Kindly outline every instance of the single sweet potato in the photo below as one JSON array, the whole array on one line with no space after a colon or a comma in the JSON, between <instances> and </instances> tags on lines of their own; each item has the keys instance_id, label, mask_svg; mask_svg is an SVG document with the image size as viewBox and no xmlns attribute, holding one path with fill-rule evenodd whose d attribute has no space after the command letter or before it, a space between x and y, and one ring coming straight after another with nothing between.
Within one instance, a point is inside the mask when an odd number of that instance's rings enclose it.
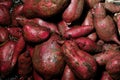
<instances>
[{"instance_id":1,"label":"single sweet potato","mask_svg":"<svg viewBox=\"0 0 120 80\"><path fill-rule=\"evenodd\" d=\"M29 2L27 1L24 2L24 6L23 11L25 16L28 17L32 17L39 16L37 17L47 18L55 15L59 13L65 9L68 5L70 1L71 0L46 0L48 1L44 0L29 0Z\"/></svg>"},{"instance_id":2,"label":"single sweet potato","mask_svg":"<svg viewBox=\"0 0 120 80\"><path fill-rule=\"evenodd\" d=\"M69 29L65 32L63 36L66 38L75 38L82 37L87 35L91 32L93 31L93 27L89 25L84 25L86 26L74 26Z\"/></svg>"},{"instance_id":3,"label":"single sweet potato","mask_svg":"<svg viewBox=\"0 0 120 80\"><path fill-rule=\"evenodd\" d=\"M119 74L120 76L120 62L119 64L120 60L120 55L118 55L114 57L108 61L106 65L106 69L107 71L114 80L119 80L120 78Z\"/></svg>"},{"instance_id":4,"label":"single sweet potato","mask_svg":"<svg viewBox=\"0 0 120 80\"><path fill-rule=\"evenodd\" d=\"M62 17L63 19L66 23L71 23L76 20L80 17L83 11L84 4L84 0L71 0L71 2L68 7L67 7L63 13Z\"/></svg>"},{"instance_id":5,"label":"single sweet potato","mask_svg":"<svg viewBox=\"0 0 120 80\"><path fill-rule=\"evenodd\" d=\"M24 25L23 30L23 34L26 41L31 42L35 42L35 43L44 41L45 40L49 37L50 33L50 30L42 26L40 26L36 24L32 23L27 23L29 24Z\"/></svg>"},{"instance_id":6,"label":"single sweet potato","mask_svg":"<svg viewBox=\"0 0 120 80\"><path fill-rule=\"evenodd\" d=\"M102 76L100 80L113 80L111 76L110 76L108 72L106 72L106 71L102 73Z\"/></svg>"},{"instance_id":7,"label":"single sweet potato","mask_svg":"<svg viewBox=\"0 0 120 80\"><path fill-rule=\"evenodd\" d=\"M78 45L80 49L81 49L88 52L92 53L97 52L101 52L102 51L102 47L97 45L95 42L90 39L86 37L79 37L81 38L77 38L75 41Z\"/></svg>"},{"instance_id":8,"label":"single sweet potato","mask_svg":"<svg viewBox=\"0 0 120 80\"><path fill-rule=\"evenodd\" d=\"M9 75L13 68L11 65L12 61L12 56L13 58L15 48L16 46L15 47L16 43L12 41L8 41L1 46L0 47L0 75L3 79L4 78Z\"/></svg>"},{"instance_id":9,"label":"single sweet potato","mask_svg":"<svg viewBox=\"0 0 120 80\"><path fill-rule=\"evenodd\" d=\"M74 74L71 70L67 64L66 67L65 67L63 75L61 80L76 80L76 78Z\"/></svg>"},{"instance_id":10,"label":"single sweet potato","mask_svg":"<svg viewBox=\"0 0 120 80\"><path fill-rule=\"evenodd\" d=\"M68 40L67 42L66 40L62 47L63 52L64 56L64 58L67 64L77 77L82 80L88 80L94 76L97 69L96 61L95 60L91 55L84 51L79 49L76 43L72 41Z\"/></svg>"},{"instance_id":11,"label":"single sweet potato","mask_svg":"<svg viewBox=\"0 0 120 80\"><path fill-rule=\"evenodd\" d=\"M112 58L117 55L120 55L120 51L118 50L107 50L109 51L102 52L94 55L94 57L97 63L101 66L106 65L107 62Z\"/></svg>"},{"instance_id":12,"label":"single sweet potato","mask_svg":"<svg viewBox=\"0 0 120 80\"><path fill-rule=\"evenodd\" d=\"M97 35L98 33L99 38L103 40L108 42L113 41L120 45L120 41L118 39L117 33L117 29L112 18L108 15L105 15L105 13L106 13L104 8L103 7L101 3L100 3L96 5L95 8L94 19L94 23L96 31Z\"/></svg>"},{"instance_id":13,"label":"single sweet potato","mask_svg":"<svg viewBox=\"0 0 120 80\"><path fill-rule=\"evenodd\" d=\"M6 29L8 30L9 34L13 36L14 37L18 38L19 39L22 35L23 31L22 28L16 27L7 27Z\"/></svg>"},{"instance_id":14,"label":"single sweet potato","mask_svg":"<svg viewBox=\"0 0 120 80\"><path fill-rule=\"evenodd\" d=\"M9 35L9 34L6 28L4 28L0 27L0 43L2 43L8 40L9 38L8 39Z\"/></svg>"},{"instance_id":15,"label":"single sweet potato","mask_svg":"<svg viewBox=\"0 0 120 80\"><path fill-rule=\"evenodd\" d=\"M36 46L34 51L32 59L33 63L33 66L36 71L40 74L42 75L45 80L51 80L52 78L56 78L57 76L57 79L59 75L60 76L64 69L65 65L65 63L63 57L62 51L60 47L60 44L59 46L57 42L60 38L59 35L53 34L54 35L50 35L52 36L45 42Z\"/></svg>"}]
</instances>

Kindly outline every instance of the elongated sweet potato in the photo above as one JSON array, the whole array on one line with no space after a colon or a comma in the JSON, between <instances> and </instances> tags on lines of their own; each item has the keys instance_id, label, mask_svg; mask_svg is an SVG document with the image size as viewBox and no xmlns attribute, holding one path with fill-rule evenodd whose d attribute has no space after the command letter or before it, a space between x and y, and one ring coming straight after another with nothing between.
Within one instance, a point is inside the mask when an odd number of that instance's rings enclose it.
<instances>
[{"instance_id":1,"label":"elongated sweet potato","mask_svg":"<svg viewBox=\"0 0 120 80\"><path fill-rule=\"evenodd\" d=\"M111 76L114 80L119 80L120 78L119 74L120 76L120 62L119 64L120 60L120 55L118 55L114 57L108 61L106 65L106 69Z\"/></svg>"},{"instance_id":2,"label":"elongated sweet potato","mask_svg":"<svg viewBox=\"0 0 120 80\"><path fill-rule=\"evenodd\" d=\"M102 47L98 46L95 42L90 39L86 37L79 37L81 38L77 38L75 41L78 45L80 49L82 49L83 50L91 53L92 51L92 53L97 52L98 52L102 51Z\"/></svg>"},{"instance_id":3,"label":"elongated sweet potato","mask_svg":"<svg viewBox=\"0 0 120 80\"><path fill-rule=\"evenodd\" d=\"M69 4L70 0L46 0L48 1L44 0L29 0L29 2L27 1L24 2L24 6L23 11L25 16L28 17L33 17L38 16L44 18L50 17L55 15L59 13L64 10L67 6Z\"/></svg>"},{"instance_id":4,"label":"elongated sweet potato","mask_svg":"<svg viewBox=\"0 0 120 80\"><path fill-rule=\"evenodd\" d=\"M76 80L76 78L74 74L71 70L67 64L66 67L65 67L63 75L61 80Z\"/></svg>"},{"instance_id":5,"label":"elongated sweet potato","mask_svg":"<svg viewBox=\"0 0 120 80\"><path fill-rule=\"evenodd\" d=\"M12 61L12 57L13 57L16 43L12 41L7 41L4 45L0 46L0 76L4 78L9 75L13 68L11 65Z\"/></svg>"},{"instance_id":6,"label":"elongated sweet potato","mask_svg":"<svg viewBox=\"0 0 120 80\"><path fill-rule=\"evenodd\" d=\"M118 50L110 50L97 54L95 54L94 57L96 60L96 61L100 66L105 65L106 65L107 62L112 58L117 55L120 55L120 51Z\"/></svg>"},{"instance_id":7,"label":"elongated sweet potato","mask_svg":"<svg viewBox=\"0 0 120 80\"><path fill-rule=\"evenodd\" d=\"M110 76L108 72L106 72L106 71L102 73L102 76L100 80L113 80L111 76Z\"/></svg>"},{"instance_id":8,"label":"elongated sweet potato","mask_svg":"<svg viewBox=\"0 0 120 80\"><path fill-rule=\"evenodd\" d=\"M75 38L82 37L87 35L91 32L93 31L93 27L89 25L84 25L86 26L74 26L66 31L64 34L64 37L67 38Z\"/></svg>"},{"instance_id":9,"label":"elongated sweet potato","mask_svg":"<svg viewBox=\"0 0 120 80\"><path fill-rule=\"evenodd\" d=\"M8 30L9 34L13 36L13 37L20 38L21 37L23 32L21 28L17 27L7 27L6 29Z\"/></svg>"},{"instance_id":10,"label":"elongated sweet potato","mask_svg":"<svg viewBox=\"0 0 120 80\"><path fill-rule=\"evenodd\" d=\"M4 28L0 27L0 43L7 41L8 39L9 34L6 28Z\"/></svg>"},{"instance_id":11,"label":"elongated sweet potato","mask_svg":"<svg viewBox=\"0 0 120 80\"><path fill-rule=\"evenodd\" d=\"M83 9L84 4L84 0L71 0L71 2L67 8L68 9L64 9L66 10L64 11L62 16L63 20L67 23L70 23L76 20L81 16Z\"/></svg>"},{"instance_id":12,"label":"elongated sweet potato","mask_svg":"<svg viewBox=\"0 0 120 80\"><path fill-rule=\"evenodd\" d=\"M86 52L81 50L78 48L76 43L72 41L68 40L70 41L65 41L65 42L62 47L62 48L64 54L64 58L66 62L70 68L79 79L84 80L88 80L94 76L97 68L96 63L96 62L92 56Z\"/></svg>"},{"instance_id":13,"label":"elongated sweet potato","mask_svg":"<svg viewBox=\"0 0 120 80\"><path fill-rule=\"evenodd\" d=\"M51 80L52 78L56 78L57 76L57 79L59 75L60 76L64 69L65 65L64 58L63 60L63 55L61 50L60 45L59 46L57 42L60 38L59 35L54 34L48 39L49 40L45 42L36 46L34 51L32 59L33 63L33 66L36 71L40 74L42 75L45 80Z\"/></svg>"},{"instance_id":14,"label":"elongated sweet potato","mask_svg":"<svg viewBox=\"0 0 120 80\"><path fill-rule=\"evenodd\" d=\"M95 8L94 19L94 23L96 31L97 35L98 33L99 38L105 41L110 42L108 41L113 41L120 45L120 41L118 39L117 32L117 28L116 28L112 18L108 15L104 15L106 14L105 10L102 5L101 3L100 3L96 5Z\"/></svg>"},{"instance_id":15,"label":"elongated sweet potato","mask_svg":"<svg viewBox=\"0 0 120 80\"><path fill-rule=\"evenodd\" d=\"M45 40L49 37L50 33L50 30L46 28L33 23L29 23L31 24L27 23L29 24L24 25L23 30L23 34L26 41L31 42L41 42Z\"/></svg>"}]
</instances>

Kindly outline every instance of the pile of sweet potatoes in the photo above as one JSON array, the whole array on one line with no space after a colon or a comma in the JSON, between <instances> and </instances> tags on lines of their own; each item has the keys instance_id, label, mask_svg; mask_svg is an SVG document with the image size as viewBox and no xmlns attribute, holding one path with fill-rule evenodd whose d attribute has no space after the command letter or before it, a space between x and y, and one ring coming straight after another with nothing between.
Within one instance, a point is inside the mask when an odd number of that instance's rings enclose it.
<instances>
[{"instance_id":1,"label":"pile of sweet potatoes","mask_svg":"<svg viewBox=\"0 0 120 80\"><path fill-rule=\"evenodd\" d=\"M120 22L120 5L118 5L113 2L108 2L104 0L28 0L0 0L0 80L120 80Z\"/></svg>"}]
</instances>

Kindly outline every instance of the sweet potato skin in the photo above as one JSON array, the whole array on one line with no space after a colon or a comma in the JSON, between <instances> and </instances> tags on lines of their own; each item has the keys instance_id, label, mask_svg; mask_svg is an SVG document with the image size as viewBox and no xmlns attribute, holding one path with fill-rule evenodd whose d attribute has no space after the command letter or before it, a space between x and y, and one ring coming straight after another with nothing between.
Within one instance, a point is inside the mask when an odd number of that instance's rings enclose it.
<instances>
[{"instance_id":1,"label":"sweet potato skin","mask_svg":"<svg viewBox=\"0 0 120 80\"><path fill-rule=\"evenodd\" d=\"M78 50L80 49L76 46L78 45L76 44L72 41L67 41L63 44L62 49L64 54L65 60L68 65L70 68L79 79L85 80L89 79L88 80L92 77L93 77L96 71L97 65L96 67L96 63L93 57L87 53L81 50Z\"/></svg>"},{"instance_id":2,"label":"sweet potato skin","mask_svg":"<svg viewBox=\"0 0 120 80\"><path fill-rule=\"evenodd\" d=\"M49 80L56 77L57 76L62 74L60 73L62 73L65 66L65 62L64 61L62 52L60 47L57 43L57 39L58 40L60 39L58 35L54 34L49 38L50 39L42 44L36 46L34 51L32 59L33 63L33 66L36 71L43 76L43 79Z\"/></svg>"}]
</instances>

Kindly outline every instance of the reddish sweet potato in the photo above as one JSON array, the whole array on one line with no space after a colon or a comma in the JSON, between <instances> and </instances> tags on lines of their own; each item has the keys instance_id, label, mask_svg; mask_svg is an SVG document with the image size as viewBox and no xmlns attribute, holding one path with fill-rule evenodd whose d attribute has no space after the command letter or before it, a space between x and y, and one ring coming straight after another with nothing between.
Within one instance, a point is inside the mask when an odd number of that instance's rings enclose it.
<instances>
[{"instance_id":1,"label":"reddish sweet potato","mask_svg":"<svg viewBox=\"0 0 120 80\"><path fill-rule=\"evenodd\" d=\"M101 50L102 48L95 43L95 42L90 39L86 37L79 37L81 38L77 38L75 41L78 45L80 49L84 50L85 51L94 53L95 52L99 52L103 50Z\"/></svg>"},{"instance_id":2,"label":"reddish sweet potato","mask_svg":"<svg viewBox=\"0 0 120 80\"><path fill-rule=\"evenodd\" d=\"M11 21L10 20L10 15L9 11L5 6L1 5L0 6L0 25L9 25Z\"/></svg>"},{"instance_id":3,"label":"reddish sweet potato","mask_svg":"<svg viewBox=\"0 0 120 80\"><path fill-rule=\"evenodd\" d=\"M93 31L93 27L88 25L84 25L86 26L74 26L65 32L64 35L65 38L75 38L82 37L87 35L91 32Z\"/></svg>"},{"instance_id":4,"label":"reddish sweet potato","mask_svg":"<svg viewBox=\"0 0 120 80\"><path fill-rule=\"evenodd\" d=\"M27 23L29 24L24 25L23 30L23 34L26 41L31 42L41 42L45 40L49 37L50 33L50 30L46 28L33 23L29 23L31 24Z\"/></svg>"},{"instance_id":5,"label":"reddish sweet potato","mask_svg":"<svg viewBox=\"0 0 120 80\"><path fill-rule=\"evenodd\" d=\"M44 0L29 0L29 2L27 1L24 2L24 6L23 11L25 16L30 17L32 17L37 16L47 18L45 17L50 17L57 14L58 13L62 11L66 8L70 1L71 0L46 0L48 1Z\"/></svg>"},{"instance_id":6,"label":"reddish sweet potato","mask_svg":"<svg viewBox=\"0 0 120 80\"><path fill-rule=\"evenodd\" d=\"M57 42L59 39L59 35L53 34L49 39L49 40L41 44L36 46L33 54L32 60L33 62L33 66L36 71L43 76L45 80L51 80L52 78L60 76L64 69L65 65L65 63L63 59L63 55L60 47L57 43Z\"/></svg>"},{"instance_id":7,"label":"reddish sweet potato","mask_svg":"<svg viewBox=\"0 0 120 80\"><path fill-rule=\"evenodd\" d=\"M7 9L10 9L12 5L13 1L12 3L12 0L0 0L0 5L4 5Z\"/></svg>"},{"instance_id":8,"label":"reddish sweet potato","mask_svg":"<svg viewBox=\"0 0 120 80\"><path fill-rule=\"evenodd\" d=\"M110 50L97 54L95 54L94 57L95 58L97 63L101 66L102 65L106 65L107 62L112 58L117 55L120 55L120 51L118 50Z\"/></svg>"},{"instance_id":9,"label":"reddish sweet potato","mask_svg":"<svg viewBox=\"0 0 120 80\"><path fill-rule=\"evenodd\" d=\"M71 70L67 64L66 67L65 67L63 75L61 80L76 80L76 78L74 74Z\"/></svg>"},{"instance_id":10,"label":"reddish sweet potato","mask_svg":"<svg viewBox=\"0 0 120 80\"><path fill-rule=\"evenodd\" d=\"M120 60L120 55L118 55L114 57L108 61L106 65L106 69L111 76L114 80L119 80L120 78L119 74L120 76L120 62L119 64Z\"/></svg>"},{"instance_id":11,"label":"reddish sweet potato","mask_svg":"<svg viewBox=\"0 0 120 80\"><path fill-rule=\"evenodd\" d=\"M59 32L56 25L53 23L45 21L39 18L28 19L24 17L20 16L19 15L16 19L22 26L26 24L27 23L28 23L32 22L44 27L45 27L51 30L51 32L54 32L59 33Z\"/></svg>"},{"instance_id":12,"label":"reddish sweet potato","mask_svg":"<svg viewBox=\"0 0 120 80\"><path fill-rule=\"evenodd\" d=\"M106 14L105 10L101 4L100 2L99 4L98 4L94 7L95 11L94 16L94 23L96 31L97 35L98 33L99 38L105 41L110 42L108 41L113 41L120 45L120 41L118 39L117 32L117 28L116 28L112 18L108 15L106 17L105 13Z\"/></svg>"},{"instance_id":13,"label":"reddish sweet potato","mask_svg":"<svg viewBox=\"0 0 120 80\"><path fill-rule=\"evenodd\" d=\"M30 52L28 51L23 52L25 53L20 54L20 56L18 58L18 66L17 64L18 68L18 73L21 77L26 78L29 76L32 71L32 60L30 56Z\"/></svg>"},{"instance_id":14,"label":"reddish sweet potato","mask_svg":"<svg viewBox=\"0 0 120 80\"><path fill-rule=\"evenodd\" d=\"M66 10L65 8L65 12L64 10L62 17L65 22L70 23L74 21L80 17L82 13L84 4L84 0L71 0L71 2L67 8Z\"/></svg>"},{"instance_id":15,"label":"reddish sweet potato","mask_svg":"<svg viewBox=\"0 0 120 80\"><path fill-rule=\"evenodd\" d=\"M33 73L34 80L43 80L41 76L34 70Z\"/></svg>"},{"instance_id":16,"label":"reddish sweet potato","mask_svg":"<svg viewBox=\"0 0 120 80\"><path fill-rule=\"evenodd\" d=\"M14 56L14 51L16 43L12 41L9 41L4 44L5 45L0 46L0 76L6 78L4 77L8 76L8 73L9 75L12 70L14 68L11 66L12 60L13 54Z\"/></svg>"},{"instance_id":17,"label":"reddish sweet potato","mask_svg":"<svg viewBox=\"0 0 120 80\"><path fill-rule=\"evenodd\" d=\"M5 42L7 39L8 41L9 34L6 28L4 28L0 27L0 43Z\"/></svg>"},{"instance_id":18,"label":"reddish sweet potato","mask_svg":"<svg viewBox=\"0 0 120 80\"><path fill-rule=\"evenodd\" d=\"M68 40L70 41L65 41L65 42L62 47L63 52L64 54L64 58L66 62L70 68L79 79L84 80L88 80L95 75L96 69L97 68L96 63L93 57L86 52L81 50L78 48L76 43L72 41Z\"/></svg>"},{"instance_id":19,"label":"reddish sweet potato","mask_svg":"<svg viewBox=\"0 0 120 80\"><path fill-rule=\"evenodd\" d=\"M113 80L112 77L108 74L109 73L105 71L105 72L102 73L102 76L100 80Z\"/></svg>"},{"instance_id":20,"label":"reddish sweet potato","mask_svg":"<svg viewBox=\"0 0 120 80\"><path fill-rule=\"evenodd\" d=\"M6 29L8 30L9 34L13 36L13 37L20 38L22 35L22 29L18 27L7 27Z\"/></svg>"},{"instance_id":21,"label":"reddish sweet potato","mask_svg":"<svg viewBox=\"0 0 120 80\"><path fill-rule=\"evenodd\" d=\"M58 25L58 29L61 35L63 36L66 31L70 29L70 28L65 21L63 21L63 20L59 22Z\"/></svg>"},{"instance_id":22,"label":"reddish sweet potato","mask_svg":"<svg viewBox=\"0 0 120 80\"><path fill-rule=\"evenodd\" d=\"M94 33L89 34L87 37L92 40L95 41L97 40L97 36L96 32L92 32Z\"/></svg>"}]
</instances>

